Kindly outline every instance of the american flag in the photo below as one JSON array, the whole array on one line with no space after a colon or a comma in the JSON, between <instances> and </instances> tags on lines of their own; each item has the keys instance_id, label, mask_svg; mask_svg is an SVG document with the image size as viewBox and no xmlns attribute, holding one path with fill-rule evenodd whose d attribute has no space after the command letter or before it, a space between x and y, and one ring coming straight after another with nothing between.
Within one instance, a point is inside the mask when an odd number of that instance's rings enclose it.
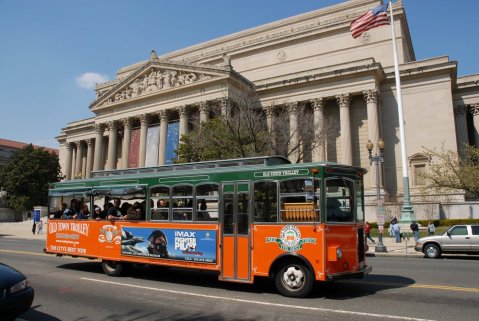
<instances>
[{"instance_id":1,"label":"american flag","mask_svg":"<svg viewBox=\"0 0 479 321\"><path fill-rule=\"evenodd\" d=\"M386 3L372 9L352 22L350 26L350 30L354 39L362 35L362 33L377 26L386 25L390 24L387 14L388 4Z\"/></svg>"}]
</instances>

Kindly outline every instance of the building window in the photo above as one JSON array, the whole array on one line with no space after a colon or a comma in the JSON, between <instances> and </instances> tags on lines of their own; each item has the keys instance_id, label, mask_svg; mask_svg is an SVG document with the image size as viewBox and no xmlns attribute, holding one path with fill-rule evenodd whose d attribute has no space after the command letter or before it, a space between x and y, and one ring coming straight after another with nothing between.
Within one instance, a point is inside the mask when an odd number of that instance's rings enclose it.
<instances>
[{"instance_id":1,"label":"building window","mask_svg":"<svg viewBox=\"0 0 479 321\"><path fill-rule=\"evenodd\" d=\"M414 169L415 185L417 186L421 186L425 185L426 181L424 176L426 172L426 165L424 164L416 164L418 165L414 165Z\"/></svg>"},{"instance_id":2,"label":"building window","mask_svg":"<svg viewBox=\"0 0 479 321\"><path fill-rule=\"evenodd\" d=\"M416 154L409 158L410 167L411 165L412 186L425 186L427 182L425 175L427 172L427 167L429 163L429 159L426 155L422 154Z\"/></svg>"}]
</instances>

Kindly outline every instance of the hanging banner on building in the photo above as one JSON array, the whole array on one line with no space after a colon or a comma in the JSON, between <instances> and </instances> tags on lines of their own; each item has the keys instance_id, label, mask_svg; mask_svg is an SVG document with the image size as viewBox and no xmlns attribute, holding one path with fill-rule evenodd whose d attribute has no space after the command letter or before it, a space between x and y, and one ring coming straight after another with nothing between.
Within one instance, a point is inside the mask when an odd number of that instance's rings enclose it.
<instances>
[{"instance_id":1,"label":"hanging banner on building","mask_svg":"<svg viewBox=\"0 0 479 321\"><path fill-rule=\"evenodd\" d=\"M157 166L158 162L158 155L160 128L159 124L156 126L148 127L147 136L146 151L145 166Z\"/></svg>"},{"instance_id":2,"label":"hanging banner on building","mask_svg":"<svg viewBox=\"0 0 479 321\"><path fill-rule=\"evenodd\" d=\"M130 146L128 158L128 167L131 168L137 168L139 165L139 158L140 136L140 129L138 128L136 129L132 129L131 134Z\"/></svg>"},{"instance_id":3,"label":"hanging banner on building","mask_svg":"<svg viewBox=\"0 0 479 321\"><path fill-rule=\"evenodd\" d=\"M168 124L167 135L166 155L165 160L165 164L172 164L173 160L177 158L176 151L178 149L179 137L179 122L175 121L176 122L171 122Z\"/></svg>"},{"instance_id":4,"label":"hanging banner on building","mask_svg":"<svg viewBox=\"0 0 479 321\"><path fill-rule=\"evenodd\" d=\"M121 240L122 246L121 255L128 255L150 257L175 260L209 263L216 263L216 230L201 230L157 228L145 228L123 227Z\"/></svg>"}]
</instances>

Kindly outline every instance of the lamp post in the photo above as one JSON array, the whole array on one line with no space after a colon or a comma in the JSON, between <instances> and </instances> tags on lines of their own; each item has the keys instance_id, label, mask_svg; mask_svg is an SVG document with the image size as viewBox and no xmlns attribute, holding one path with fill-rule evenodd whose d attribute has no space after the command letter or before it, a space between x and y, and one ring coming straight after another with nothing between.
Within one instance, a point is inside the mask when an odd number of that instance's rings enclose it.
<instances>
[{"instance_id":1,"label":"lamp post","mask_svg":"<svg viewBox=\"0 0 479 321\"><path fill-rule=\"evenodd\" d=\"M379 151L379 155L375 153L373 157L372 152L374 145L369 139L367 143L366 147L369 153L370 167L374 163L376 166L376 187L377 205L376 210L378 226L378 243L375 248L375 252L387 252L387 249L382 240L384 220L384 210L381 203L380 198L380 176L379 163L384 164L384 159L383 152L385 145L384 141L381 139L379 139L378 144Z\"/></svg>"}]
</instances>

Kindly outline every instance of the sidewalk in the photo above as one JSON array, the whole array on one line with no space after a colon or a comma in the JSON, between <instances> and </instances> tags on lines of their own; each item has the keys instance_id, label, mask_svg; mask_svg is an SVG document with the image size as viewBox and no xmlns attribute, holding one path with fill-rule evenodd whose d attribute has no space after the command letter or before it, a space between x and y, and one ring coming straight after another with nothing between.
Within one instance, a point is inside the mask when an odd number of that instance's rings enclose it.
<instances>
[{"instance_id":1,"label":"sidewalk","mask_svg":"<svg viewBox=\"0 0 479 321\"><path fill-rule=\"evenodd\" d=\"M411 236L409 240L402 239L401 243L396 243L395 238L388 235L383 235L383 245L386 246L387 253L375 253L375 247L378 243L378 238L372 238L377 242L375 243L368 240L368 244L369 248L368 252L365 254L372 256L397 256L416 257L420 258L424 257L424 253L415 251L414 246L415 248L415 241Z\"/></svg>"},{"instance_id":2,"label":"sidewalk","mask_svg":"<svg viewBox=\"0 0 479 321\"><path fill-rule=\"evenodd\" d=\"M19 238L24 239L38 239L45 240L48 227L46 223L46 219L43 219L43 226L42 231L40 235L37 234L39 230L37 230L35 235L33 235L32 230L33 224L33 220L28 220L21 222L0 222L0 239L3 237Z\"/></svg>"}]
</instances>

